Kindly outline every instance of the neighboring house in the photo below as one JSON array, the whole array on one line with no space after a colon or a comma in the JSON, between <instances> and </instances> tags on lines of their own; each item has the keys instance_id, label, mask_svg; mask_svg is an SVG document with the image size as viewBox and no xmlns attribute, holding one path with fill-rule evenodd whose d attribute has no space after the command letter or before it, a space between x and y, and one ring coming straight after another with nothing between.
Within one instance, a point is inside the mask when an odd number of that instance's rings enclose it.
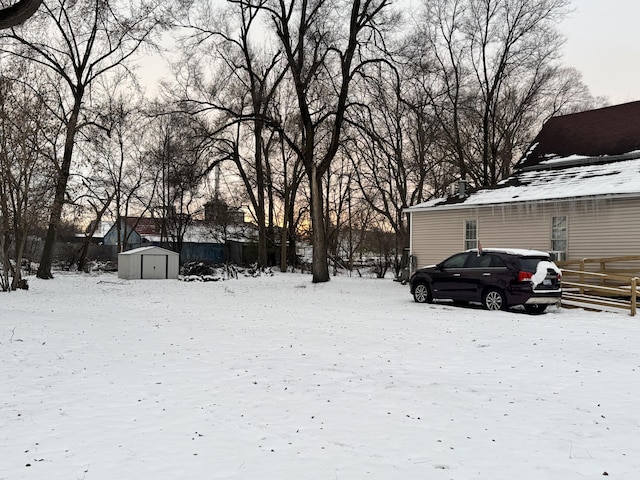
<instances>
[{"instance_id":1,"label":"neighboring house","mask_svg":"<svg viewBox=\"0 0 640 480\"><path fill-rule=\"evenodd\" d=\"M417 267L435 263L458 251L479 246L526 248L549 251L557 260L634 255L640 255L640 101L552 118L547 121L527 152L515 166L513 175L494 187L429 201L406 209L410 217L410 251Z\"/></svg>"},{"instance_id":2,"label":"neighboring house","mask_svg":"<svg viewBox=\"0 0 640 480\"><path fill-rule=\"evenodd\" d=\"M118 246L118 239L121 242L125 242L125 248L122 250L128 250L139 246L146 242L143 238L142 233L147 232L148 228L146 226L139 228L135 223L128 221L131 219L127 218L120 224L120 234L118 238L118 228L116 223L112 223L111 227L103 237L103 245Z\"/></svg>"},{"instance_id":3,"label":"neighboring house","mask_svg":"<svg viewBox=\"0 0 640 480\"><path fill-rule=\"evenodd\" d=\"M100 244L103 243L105 235L110 231L113 225L113 222L105 221L100 221L97 226L91 238L92 242L96 244ZM76 238L83 240L87 238L94 225L93 221L87 228L85 232L76 234Z\"/></svg>"},{"instance_id":4,"label":"neighboring house","mask_svg":"<svg viewBox=\"0 0 640 480\"><path fill-rule=\"evenodd\" d=\"M195 261L210 263L217 263L230 262L240 264L249 263L255 261L252 251L252 244L257 242L257 229L252 224L243 222L224 226L217 225L211 221L194 220L186 229L184 233L180 258L183 263ZM127 239L124 251L147 246L170 246L170 240L162 237L160 222L154 218L146 217L127 217L121 222L120 233L121 241ZM118 244L118 227L114 224L104 237L104 244L114 246Z\"/></svg>"}]
</instances>

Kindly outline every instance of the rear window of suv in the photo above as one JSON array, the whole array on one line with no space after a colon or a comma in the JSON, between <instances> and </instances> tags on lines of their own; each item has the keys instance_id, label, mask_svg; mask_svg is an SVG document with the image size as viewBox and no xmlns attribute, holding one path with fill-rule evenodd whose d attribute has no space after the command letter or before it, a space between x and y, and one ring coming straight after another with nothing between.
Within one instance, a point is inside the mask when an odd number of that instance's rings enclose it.
<instances>
[{"instance_id":1,"label":"rear window of suv","mask_svg":"<svg viewBox=\"0 0 640 480\"><path fill-rule=\"evenodd\" d=\"M519 261L520 263L520 269L524 271L535 273L537 269L537 266L540 261L547 261L550 259L541 257L535 258L537 257L520 257Z\"/></svg>"},{"instance_id":2,"label":"rear window of suv","mask_svg":"<svg viewBox=\"0 0 640 480\"><path fill-rule=\"evenodd\" d=\"M470 255L464 267L471 268L485 268L489 267L493 268L500 267L506 267L505 263L499 256L491 254L484 253L481 255Z\"/></svg>"}]
</instances>

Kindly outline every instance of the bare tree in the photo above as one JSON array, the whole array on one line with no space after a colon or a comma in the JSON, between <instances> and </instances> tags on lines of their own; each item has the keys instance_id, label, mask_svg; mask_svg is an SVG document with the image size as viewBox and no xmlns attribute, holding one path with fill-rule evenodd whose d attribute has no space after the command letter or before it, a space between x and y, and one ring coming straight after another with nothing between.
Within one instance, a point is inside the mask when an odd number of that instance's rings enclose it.
<instances>
[{"instance_id":1,"label":"bare tree","mask_svg":"<svg viewBox=\"0 0 640 480\"><path fill-rule=\"evenodd\" d=\"M567 14L568 0L436 0L425 3L424 22L412 38L413 48L410 52L416 70L423 75L422 85L426 96L430 101L442 135L442 153L456 169L460 178L478 186L492 185L508 175L514 160L539 124L532 111L543 118L552 112L545 100L551 94L552 86L559 86L555 80L561 71L558 67L558 46L563 42L556 25Z\"/></svg>"},{"instance_id":2,"label":"bare tree","mask_svg":"<svg viewBox=\"0 0 640 480\"><path fill-rule=\"evenodd\" d=\"M104 215L110 215L118 226L116 233L118 251L122 251L132 233L130 229L123 229L122 225L133 211L140 217L151 207L157 178L147 159L146 144L146 134L150 121L143 113L141 102L129 93L123 93L129 85L116 82L105 88L105 96L97 107L100 124L89 125L85 132L88 141L84 143L80 155L85 158L86 173L82 175L83 196L79 201L88 206L92 220L81 248L78 253L77 264L78 270L84 270L90 243Z\"/></svg>"},{"instance_id":3,"label":"bare tree","mask_svg":"<svg viewBox=\"0 0 640 480\"><path fill-rule=\"evenodd\" d=\"M327 230L327 246L328 252L333 262L333 271L334 277L339 267L346 268L345 260L341 258L341 254L344 250L343 246L344 232L348 231L350 223L351 192L354 174L352 164L348 158L340 152L333 161L331 167L323 177L323 196L325 203L325 223Z\"/></svg>"},{"instance_id":4,"label":"bare tree","mask_svg":"<svg viewBox=\"0 0 640 480\"><path fill-rule=\"evenodd\" d=\"M155 145L149 148L150 160L157 173L156 193L152 213L160 224L160 241L168 243L171 249L177 252L181 251L185 233L194 220L194 215L201 210L204 199L202 187L204 181L211 169L207 159L208 150L200 140L207 134L201 130L201 125L190 116L176 114L157 118L152 127L155 131L154 139L150 139Z\"/></svg>"},{"instance_id":5,"label":"bare tree","mask_svg":"<svg viewBox=\"0 0 640 480\"><path fill-rule=\"evenodd\" d=\"M384 45L382 29L388 19L385 15L390 3L386 0L361 0L330 2L326 0L293 2L288 3L283 0L275 0L264 5L271 15L272 26L282 46L287 71L295 93L297 108L295 116L298 120L295 132L285 131L285 126L279 125L290 147L300 159L304 167L310 188L313 255L313 282L325 282L329 280L327 253L327 230L323 189L323 178L327 173L340 147L346 112L350 104L350 92L364 66L380 59L381 53L376 47ZM343 29L345 16L349 20Z\"/></svg>"},{"instance_id":6,"label":"bare tree","mask_svg":"<svg viewBox=\"0 0 640 480\"><path fill-rule=\"evenodd\" d=\"M404 247L408 245L408 225L403 210L409 206L423 201L438 191L440 183L440 165L436 162L432 146L435 140L435 124L432 120L432 112L428 102L422 99L419 91L406 73L398 67L393 69L377 68L370 73L366 86L367 93L366 101L353 110L349 120L353 132L351 142L344 147L353 164L354 176L363 199L369 207L396 235L396 254L400 255Z\"/></svg>"},{"instance_id":7,"label":"bare tree","mask_svg":"<svg viewBox=\"0 0 640 480\"><path fill-rule=\"evenodd\" d=\"M421 92L433 111L433 117L438 126L438 135L442 152L438 157L439 163L451 165L457 171L460 178L466 180L470 162L467 148L471 134L465 120L473 108L474 100L469 86L470 70L468 63L468 46L464 36L463 23L467 10L467 0L435 0L425 4L424 24L419 25L417 31L409 36L405 54L409 65L414 66L407 79L417 92Z\"/></svg>"},{"instance_id":8,"label":"bare tree","mask_svg":"<svg viewBox=\"0 0 640 480\"><path fill-rule=\"evenodd\" d=\"M28 68L25 62L17 62L11 65L13 73L18 75L17 78L0 77L0 252L2 256L2 277L0 281L0 290L14 290L22 284L21 267L26 251L28 237L43 219L41 212L46 211L51 185L48 178L51 173L48 158L51 146L47 137L48 133L56 130L52 126L53 118L45 106L44 90L46 86L39 84L38 72ZM13 279L9 284L10 273Z\"/></svg>"},{"instance_id":9,"label":"bare tree","mask_svg":"<svg viewBox=\"0 0 640 480\"><path fill-rule=\"evenodd\" d=\"M267 265L267 244L272 239L273 224L267 220L272 219L273 203L269 201L269 188L272 183L268 177L270 148L269 137L275 138L265 131L265 121L285 72L281 64L281 51L269 43L261 32L261 17L265 17L262 7L266 1L234 1L223 11L214 11L209 2L185 2L195 14L193 21L180 21L190 32L184 43L187 60L183 65L181 101L186 101L190 111L198 114L215 113L214 124L230 123L227 138L234 137L247 146L252 145L249 150L230 149L229 153L243 181L258 228L258 264ZM219 70L212 78L204 73L213 63Z\"/></svg>"},{"instance_id":10,"label":"bare tree","mask_svg":"<svg viewBox=\"0 0 640 480\"><path fill-rule=\"evenodd\" d=\"M280 232L280 270L286 273L288 265L295 268L298 263L296 244L298 237L298 227L302 217L307 211L304 207L299 209L300 202L298 198L301 184L304 178L304 171L299 157L287 145L282 135L278 133L279 151L282 158L280 162L273 162L271 170L271 187L280 201L280 214L279 218Z\"/></svg>"},{"instance_id":11,"label":"bare tree","mask_svg":"<svg viewBox=\"0 0 640 480\"><path fill-rule=\"evenodd\" d=\"M51 269L57 230L59 226L72 165L76 135L81 128L93 120L86 116L85 105L88 95L93 92L96 80L120 68L125 68L126 62L150 36L158 22L154 17L156 7L143 0L134 4L120 4L98 0L81 0L70 2L63 0L51 0L44 4L41 12L34 16L33 22L38 22L37 29L14 29L2 36L12 42L2 47L4 51L33 61L45 67L53 75L61 79L67 87L67 91L60 91L60 116L65 128L64 148L59 162L55 195L50 214L49 224L37 276L44 279L52 278Z\"/></svg>"},{"instance_id":12,"label":"bare tree","mask_svg":"<svg viewBox=\"0 0 640 480\"><path fill-rule=\"evenodd\" d=\"M512 157L515 130L518 123L518 113L531 104L550 75L549 63L557 57L558 45L563 42L555 25L566 13L569 0L471 0L465 29L469 36L471 61L479 89L479 112L482 128L482 185L493 185L507 173L503 159Z\"/></svg>"}]
</instances>

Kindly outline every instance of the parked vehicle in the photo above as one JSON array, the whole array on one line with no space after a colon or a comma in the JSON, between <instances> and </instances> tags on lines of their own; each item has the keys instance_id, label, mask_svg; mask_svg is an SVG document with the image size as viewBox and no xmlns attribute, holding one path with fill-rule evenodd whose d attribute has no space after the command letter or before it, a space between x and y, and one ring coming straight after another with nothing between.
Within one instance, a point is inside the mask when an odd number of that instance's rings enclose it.
<instances>
[{"instance_id":1,"label":"parked vehicle","mask_svg":"<svg viewBox=\"0 0 640 480\"><path fill-rule=\"evenodd\" d=\"M521 305L530 313L543 313L548 305L560 303L561 297L561 271L551 260L549 254L541 251L516 249L487 249L479 250L475 249L456 254L436 265L417 270L410 278L410 291L417 303L430 303L436 300L452 300L457 303L478 302L489 310L504 310L511 307Z\"/></svg>"}]
</instances>

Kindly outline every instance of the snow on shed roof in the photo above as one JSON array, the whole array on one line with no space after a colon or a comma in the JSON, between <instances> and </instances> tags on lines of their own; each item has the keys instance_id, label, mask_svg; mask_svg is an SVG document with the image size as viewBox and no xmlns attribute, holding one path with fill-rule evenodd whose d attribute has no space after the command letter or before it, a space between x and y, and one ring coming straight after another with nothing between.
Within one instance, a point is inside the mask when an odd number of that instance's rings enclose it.
<instances>
[{"instance_id":1,"label":"snow on shed roof","mask_svg":"<svg viewBox=\"0 0 640 480\"><path fill-rule=\"evenodd\" d=\"M501 182L494 188L483 189L470 194L466 199L453 201L443 198L431 200L406 209L412 211L434 208L462 208L473 206L552 200L564 200L574 198L599 196L632 195L640 196L640 158L612 163L584 165L560 169L552 169L521 172Z\"/></svg>"},{"instance_id":2,"label":"snow on shed roof","mask_svg":"<svg viewBox=\"0 0 640 480\"><path fill-rule=\"evenodd\" d=\"M151 254L151 251L155 251L160 254L160 253L165 254L179 255L178 253L170 250L155 246L147 246L145 247L141 247L123 252L119 253L119 255L133 255L146 252Z\"/></svg>"}]
</instances>

